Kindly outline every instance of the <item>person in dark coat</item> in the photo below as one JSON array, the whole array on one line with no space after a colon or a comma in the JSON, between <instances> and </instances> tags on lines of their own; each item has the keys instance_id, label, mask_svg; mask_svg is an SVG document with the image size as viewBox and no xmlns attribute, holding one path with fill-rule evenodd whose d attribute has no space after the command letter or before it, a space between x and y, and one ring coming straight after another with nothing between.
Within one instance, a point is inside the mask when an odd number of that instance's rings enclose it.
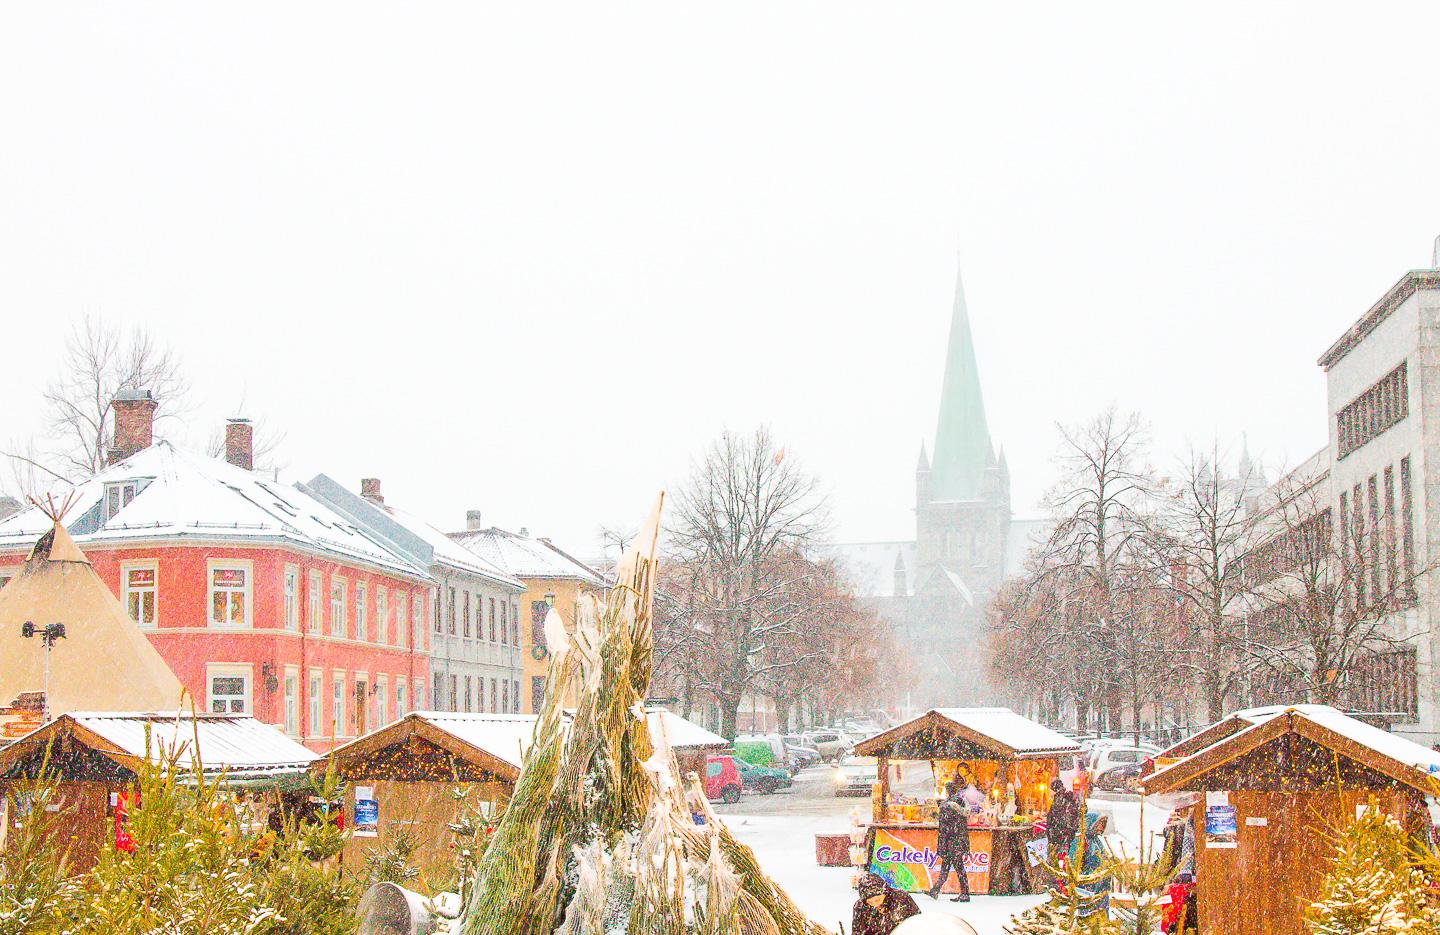
<instances>
[{"instance_id":1,"label":"person in dark coat","mask_svg":"<svg viewBox=\"0 0 1440 935\"><path fill-rule=\"evenodd\" d=\"M933 899L937 899L952 869L957 872L961 891L952 901L959 902L970 900L968 878L963 865L964 856L969 852L968 812L961 802L953 798L948 798L940 802L938 820L938 856L941 864L939 877L928 893Z\"/></svg>"},{"instance_id":2,"label":"person in dark coat","mask_svg":"<svg viewBox=\"0 0 1440 935\"><path fill-rule=\"evenodd\" d=\"M919 908L911 896L893 888L881 877L874 873L867 873L860 880L858 886L859 897L855 904L852 918L851 935L890 935L899 924L909 918L919 914Z\"/></svg>"},{"instance_id":3,"label":"person in dark coat","mask_svg":"<svg viewBox=\"0 0 1440 935\"><path fill-rule=\"evenodd\" d=\"M1047 813L1047 836L1049 844L1049 851L1052 861L1058 861L1060 855L1068 855L1079 829L1079 806L1075 795L1067 789L1062 779L1056 777L1051 784L1053 795L1052 803Z\"/></svg>"}]
</instances>

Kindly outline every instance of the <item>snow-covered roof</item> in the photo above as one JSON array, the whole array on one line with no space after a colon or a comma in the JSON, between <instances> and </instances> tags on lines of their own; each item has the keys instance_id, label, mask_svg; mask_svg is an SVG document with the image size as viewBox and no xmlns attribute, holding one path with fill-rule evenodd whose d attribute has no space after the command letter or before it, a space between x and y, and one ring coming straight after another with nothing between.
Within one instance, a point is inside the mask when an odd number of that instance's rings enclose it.
<instances>
[{"instance_id":1,"label":"snow-covered roof","mask_svg":"<svg viewBox=\"0 0 1440 935\"><path fill-rule=\"evenodd\" d=\"M967 605L975 605L973 594L961 576L956 572L947 567L942 565L939 570L957 593Z\"/></svg>"},{"instance_id":2,"label":"snow-covered roof","mask_svg":"<svg viewBox=\"0 0 1440 935\"><path fill-rule=\"evenodd\" d=\"M17 739L12 746L18 753L21 746L42 742L73 725L100 738L111 749L101 751L159 763L165 751L180 750L180 764L188 769L196 752L204 773L225 772L233 778L265 774L304 771L318 756L271 725L265 724L250 716L222 714L171 714L151 712L78 712L64 716Z\"/></svg>"},{"instance_id":3,"label":"snow-covered roof","mask_svg":"<svg viewBox=\"0 0 1440 935\"><path fill-rule=\"evenodd\" d=\"M524 753L530 746L537 717L532 715L420 711L413 712L413 716L451 734L471 746L485 751L518 769L522 765Z\"/></svg>"},{"instance_id":4,"label":"snow-covered roof","mask_svg":"<svg viewBox=\"0 0 1440 935\"><path fill-rule=\"evenodd\" d=\"M1418 781L1440 772L1440 753L1400 736L1366 723L1329 706L1302 704L1263 707L1236 712L1220 724L1231 722L1241 727L1147 777L1145 781L1147 788L1163 789L1196 771L1196 765L1210 759L1212 752L1224 747L1245 748L1249 743L1262 742L1273 722L1290 715L1292 724L1303 722L1319 726L1314 736L1356 744L1363 750L1376 754L1398 767L1414 771L1412 778Z\"/></svg>"},{"instance_id":5,"label":"snow-covered roof","mask_svg":"<svg viewBox=\"0 0 1440 935\"><path fill-rule=\"evenodd\" d=\"M909 737L938 729L943 734L956 735L1006 755L1022 757L1079 752L1079 743L1007 708L990 707L986 708L934 708L911 720L864 739L855 745L854 752L858 755L883 755L897 747L904 748Z\"/></svg>"},{"instance_id":6,"label":"snow-covered roof","mask_svg":"<svg viewBox=\"0 0 1440 935\"><path fill-rule=\"evenodd\" d=\"M520 579L550 578L563 579L576 579L596 587L602 587L606 584L599 572L562 550L547 539L512 533L496 527L486 529L454 533L450 537L480 557Z\"/></svg>"},{"instance_id":7,"label":"snow-covered roof","mask_svg":"<svg viewBox=\"0 0 1440 935\"><path fill-rule=\"evenodd\" d=\"M321 552L340 560L363 563L429 581L428 573L321 501L300 490L271 482L222 460L190 454L163 440L104 470L78 486L66 526L77 543L83 546L137 541L184 539L280 543ZM33 507L0 521L0 550L28 548L53 525L39 508ZM139 492L112 516L105 517L107 485L135 480Z\"/></svg>"},{"instance_id":8,"label":"snow-covered roof","mask_svg":"<svg viewBox=\"0 0 1440 935\"><path fill-rule=\"evenodd\" d=\"M1079 751L1080 747L1076 741L1007 708L994 707L990 708L937 708L931 710L948 720L991 738L1018 752L1042 752Z\"/></svg>"},{"instance_id":9,"label":"snow-covered roof","mask_svg":"<svg viewBox=\"0 0 1440 935\"><path fill-rule=\"evenodd\" d=\"M650 729L652 736L662 731L672 748L677 750L696 749L723 749L732 745L725 738L706 729L668 710L656 708L647 712Z\"/></svg>"},{"instance_id":10,"label":"snow-covered roof","mask_svg":"<svg viewBox=\"0 0 1440 935\"><path fill-rule=\"evenodd\" d=\"M324 502L384 541L389 548L403 555L413 563L422 566L437 565L447 570L481 577L523 591L523 583L491 562L465 547L417 515L387 503L373 501L348 489L325 474L320 474L298 488Z\"/></svg>"}]
</instances>

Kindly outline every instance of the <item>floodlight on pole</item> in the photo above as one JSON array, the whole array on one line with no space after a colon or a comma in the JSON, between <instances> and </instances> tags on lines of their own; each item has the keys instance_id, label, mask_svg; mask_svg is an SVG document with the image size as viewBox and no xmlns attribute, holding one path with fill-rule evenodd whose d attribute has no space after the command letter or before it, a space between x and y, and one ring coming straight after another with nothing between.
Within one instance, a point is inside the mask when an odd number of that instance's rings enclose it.
<instances>
[{"instance_id":1,"label":"floodlight on pole","mask_svg":"<svg viewBox=\"0 0 1440 935\"><path fill-rule=\"evenodd\" d=\"M65 624L56 622L38 629L32 621L27 621L22 624L21 633L23 638L33 638L39 633L44 650L44 691L42 701L42 723L49 723L50 654L56 640L66 638Z\"/></svg>"}]
</instances>

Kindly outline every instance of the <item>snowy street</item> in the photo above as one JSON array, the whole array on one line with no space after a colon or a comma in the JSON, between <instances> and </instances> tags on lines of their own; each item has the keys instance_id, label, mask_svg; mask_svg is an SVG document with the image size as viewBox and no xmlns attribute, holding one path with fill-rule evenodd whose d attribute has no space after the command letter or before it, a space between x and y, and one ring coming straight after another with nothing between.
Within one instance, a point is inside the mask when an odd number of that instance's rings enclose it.
<instances>
[{"instance_id":1,"label":"snowy street","mask_svg":"<svg viewBox=\"0 0 1440 935\"><path fill-rule=\"evenodd\" d=\"M851 869L819 867L815 860L815 834L847 832L852 810L868 811L869 800L834 797L830 767L812 767L798 774L794 788L772 795L746 794L735 806L715 805L738 838L755 851L765 869L814 920L838 932L837 923L844 921L847 932L854 898ZM968 904L954 904L946 897L936 901L921 893L915 896L922 912L955 915L969 922L980 935L1001 935L1012 916L1044 900L1044 896L977 896ZM1141 804L1135 797L1109 800L1091 799L1090 809L1111 816L1112 835L1107 836L1112 849L1134 853L1141 839ZM1145 837L1160 832L1169 810L1147 802L1144 809Z\"/></svg>"}]
</instances>

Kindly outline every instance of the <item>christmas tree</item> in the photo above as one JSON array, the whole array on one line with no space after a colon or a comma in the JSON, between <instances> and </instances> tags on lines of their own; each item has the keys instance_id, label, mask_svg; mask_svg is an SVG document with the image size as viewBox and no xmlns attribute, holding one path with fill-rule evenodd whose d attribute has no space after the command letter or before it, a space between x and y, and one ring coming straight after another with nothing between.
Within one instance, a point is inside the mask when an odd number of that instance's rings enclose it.
<instances>
[{"instance_id":1,"label":"christmas tree","mask_svg":"<svg viewBox=\"0 0 1440 935\"><path fill-rule=\"evenodd\" d=\"M1077 837L1077 852L1071 860L1044 863L1045 868L1056 882L1050 889L1047 901L1013 918L1005 931L1009 935L1123 935L1120 925L1109 918L1105 906L1108 896L1108 886L1115 872L1114 861L1105 854L1098 854L1099 866L1085 872L1087 839L1083 834Z\"/></svg>"},{"instance_id":2,"label":"christmas tree","mask_svg":"<svg viewBox=\"0 0 1440 935\"><path fill-rule=\"evenodd\" d=\"M1440 933L1440 918L1431 901L1429 879L1420 856L1397 821L1381 812L1373 803L1338 835L1335 854L1319 899L1311 905L1306 916L1307 931L1314 935L1379 935L1392 932L1419 933Z\"/></svg>"}]
</instances>

